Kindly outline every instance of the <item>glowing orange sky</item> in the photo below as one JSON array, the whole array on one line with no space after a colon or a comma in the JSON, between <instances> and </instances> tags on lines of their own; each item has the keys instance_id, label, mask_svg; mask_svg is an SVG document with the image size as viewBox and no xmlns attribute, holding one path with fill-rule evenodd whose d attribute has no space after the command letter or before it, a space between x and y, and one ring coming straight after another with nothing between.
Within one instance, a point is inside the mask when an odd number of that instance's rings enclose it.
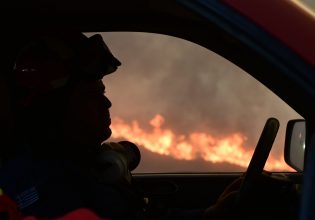
<instances>
[{"instance_id":1,"label":"glowing orange sky","mask_svg":"<svg viewBox=\"0 0 315 220\"><path fill-rule=\"evenodd\" d=\"M143 147L150 151L160 155L166 155L181 160L193 160L197 158L201 158L206 161L213 163L222 163L224 162L246 168L248 165L254 150L247 150L254 148L245 147L246 136L240 133L234 133L222 138L217 138L210 134L202 132L194 132L188 135L183 135L177 134L169 128L163 128L163 124L165 123L165 118L161 115L158 114L149 122L153 129L147 131L142 128L136 120L133 121L129 124L122 119L117 117L113 119L111 128L113 138L123 138L132 141L138 145ZM274 171L281 170L291 170L282 159L270 157L265 169Z\"/></svg>"}]
</instances>

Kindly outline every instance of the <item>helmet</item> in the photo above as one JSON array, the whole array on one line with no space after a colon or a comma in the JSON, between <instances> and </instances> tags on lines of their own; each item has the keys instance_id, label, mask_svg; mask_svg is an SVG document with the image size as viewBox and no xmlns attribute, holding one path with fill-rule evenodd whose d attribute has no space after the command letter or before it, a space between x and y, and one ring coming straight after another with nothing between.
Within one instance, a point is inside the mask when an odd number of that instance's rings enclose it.
<instances>
[{"instance_id":1,"label":"helmet","mask_svg":"<svg viewBox=\"0 0 315 220\"><path fill-rule=\"evenodd\" d=\"M115 71L121 64L112 54L100 35L96 34L88 38L80 32L61 32L50 34L43 34L29 42L20 52L17 57L13 70L14 71L15 85L18 92L18 102L24 106L28 106L32 104L37 97L42 96L55 90L64 87L70 83L79 80L97 80L101 79L106 75Z\"/></svg>"}]
</instances>

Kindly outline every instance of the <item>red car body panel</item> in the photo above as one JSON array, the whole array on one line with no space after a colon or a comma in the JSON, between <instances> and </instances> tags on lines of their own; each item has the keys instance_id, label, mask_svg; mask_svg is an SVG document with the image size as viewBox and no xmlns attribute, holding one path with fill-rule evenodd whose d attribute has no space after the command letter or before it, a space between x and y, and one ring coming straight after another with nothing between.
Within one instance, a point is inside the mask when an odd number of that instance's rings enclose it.
<instances>
[{"instance_id":1,"label":"red car body panel","mask_svg":"<svg viewBox=\"0 0 315 220\"><path fill-rule=\"evenodd\" d=\"M278 1L271 0L267 1L255 0L247 0L243 1L235 0L222 0L225 4L231 7L263 29L284 43L289 48L295 52L315 68L315 16L293 1Z\"/></svg>"}]
</instances>

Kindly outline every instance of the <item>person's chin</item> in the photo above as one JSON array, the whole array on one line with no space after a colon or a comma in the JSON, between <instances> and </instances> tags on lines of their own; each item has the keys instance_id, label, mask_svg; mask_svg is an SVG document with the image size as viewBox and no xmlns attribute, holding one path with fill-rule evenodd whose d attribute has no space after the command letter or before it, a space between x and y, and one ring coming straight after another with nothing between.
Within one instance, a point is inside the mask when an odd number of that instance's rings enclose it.
<instances>
[{"instance_id":1,"label":"person's chin","mask_svg":"<svg viewBox=\"0 0 315 220\"><path fill-rule=\"evenodd\" d=\"M107 127L104 132L103 135L103 141L108 140L106 139L110 138L110 137L112 133L112 129L111 131L110 127Z\"/></svg>"}]
</instances>

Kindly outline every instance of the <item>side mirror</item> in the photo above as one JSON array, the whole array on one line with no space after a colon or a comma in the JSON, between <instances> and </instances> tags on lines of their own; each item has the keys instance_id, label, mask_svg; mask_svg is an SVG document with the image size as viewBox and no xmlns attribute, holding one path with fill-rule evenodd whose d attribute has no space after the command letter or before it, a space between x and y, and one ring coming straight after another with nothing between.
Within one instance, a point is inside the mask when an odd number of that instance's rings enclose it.
<instances>
[{"instance_id":1,"label":"side mirror","mask_svg":"<svg viewBox=\"0 0 315 220\"><path fill-rule=\"evenodd\" d=\"M286 133L285 146L284 154L284 158L287 164L299 172L302 172L304 167L305 146L306 134L306 125L305 120L301 119L296 119L298 120L290 120L287 125Z\"/></svg>"}]
</instances>

